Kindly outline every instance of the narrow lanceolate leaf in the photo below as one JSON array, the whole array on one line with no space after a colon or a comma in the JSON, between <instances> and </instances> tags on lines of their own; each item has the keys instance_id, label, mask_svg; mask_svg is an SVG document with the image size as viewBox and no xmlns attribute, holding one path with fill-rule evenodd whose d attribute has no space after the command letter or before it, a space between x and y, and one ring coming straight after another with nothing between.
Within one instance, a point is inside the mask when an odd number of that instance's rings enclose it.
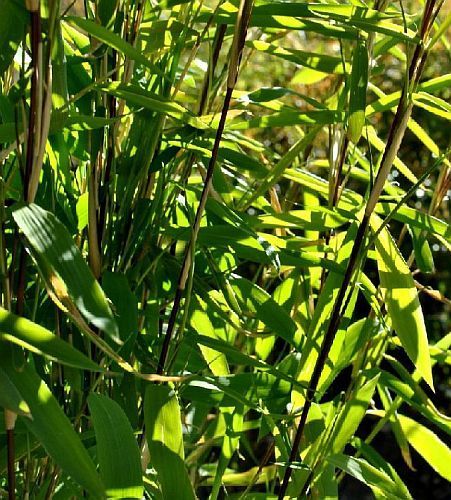
<instances>
[{"instance_id":1,"label":"narrow lanceolate leaf","mask_svg":"<svg viewBox=\"0 0 451 500\"><path fill-rule=\"evenodd\" d=\"M238 119L231 121L227 128L230 130L245 130L253 128L261 128L278 127L300 125L323 125L343 122L345 117L343 112L332 110L320 110L300 112L295 111L291 110L284 110L280 112L265 116L252 118L244 121Z\"/></svg>"},{"instance_id":2,"label":"narrow lanceolate leaf","mask_svg":"<svg viewBox=\"0 0 451 500\"><path fill-rule=\"evenodd\" d=\"M92 393L88 398L88 403L92 418L97 441L97 454L102 478L106 487L106 493L109 498L143 498L143 483L141 470L140 451L131 426L124 412L118 404L106 396Z\"/></svg>"},{"instance_id":3,"label":"narrow lanceolate leaf","mask_svg":"<svg viewBox=\"0 0 451 500\"><path fill-rule=\"evenodd\" d=\"M394 215L393 218L399 221L409 225L409 227L420 229L432 234L443 237L447 241L451 243L451 226L444 221L426 213L407 206L401 206ZM389 215L396 206L394 203L378 203L376 206L376 211L380 214Z\"/></svg>"},{"instance_id":4,"label":"narrow lanceolate leaf","mask_svg":"<svg viewBox=\"0 0 451 500\"><path fill-rule=\"evenodd\" d=\"M427 334L423 314L414 281L410 271L388 230L384 227L375 243L378 267L383 297L392 325L406 352L414 364L418 372L433 389L433 379ZM376 230L382 220L373 214L372 225Z\"/></svg>"},{"instance_id":5,"label":"narrow lanceolate leaf","mask_svg":"<svg viewBox=\"0 0 451 500\"><path fill-rule=\"evenodd\" d=\"M403 415L399 415L399 420L402 428L410 444L425 460L433 468L443 477L451 482L451 450L434 432L415 421Z\"/></svg>"},{"instance_id":6,"label":"narrow lanceolate leaf","mask_svg":"<svg viewBox=\"0 0 451 500\"><path fill-rule=\"evenodd\" d=\"M199 296L194 296L192 299L193 306L190 318L190 322L197 333L213 339L217 339L216 333L208 312L210 312L206 303ZM221 352L206 346L199 343L199 348L212 373L217 376L226 375L230 374L226 355Z\"/></svg>"},{"instance_id":7,"label":"narrow lanceolate leaf","mask_svg":"<svg viewBox=\"0 0 451 500\"><path fill-rule=\"evenodd\" d=\"M365 120L366 93L368 81L368 53L365 41L359 40L353 56L351 77L350 86L349 109L349 113L347 135L349 139L356 145L361 135Z\"/></svg>"},{"instance_id":8,"label":"narrow lanceolate leaf","mask_svg":"<svg viewBox=\"0 0 451 500\"><path fill-rule=\"evenodd\" d=\"M293 345L296 345L295 332L296 334L296 325L287 312L278 304L271 297L267 292L253 283L243 278L236 276L231 276L230 282L238 301L241 306L244 313L253 318L258 318L268 329L270 333L274 333Z\"/></svg>"},{"instance_id":9,"label":"narrow lanceolate leaf","mask_svg":"<svg viewBox=\"0 0 451 500\"><path fill-rule=\"evenodd\" d=\"M46 384L41 379L31 366L27 365L16 367L14 363L16 353L7 346L1 345L0 354L2 361L2 367L25 400L31 411L32 419L25 419L26 425L41 443L47 452L66 474L88 491L95 498L104 498L104 487L90 456L71 424Z\"/></svg>"},{"instance_id":10,"label":"narrow lanceolate leaf","mask_svg":"<svg viewBox=\"0 0 451 500\"><path fill-rule=\"evenodd\" d=\"M29 248L47 288L52 290L52 298L56 298L56 302L62 309L71 312L71 302L75 305L86 320L102 330L119 343L118 328L105 295L64 225L51 213L34 204L18 204L13 210L13 217L17 225L25 235Z\"/></svg>"},{"instance_id":11,"label":"narrow lanceolate leaf","mask_svg":"<svg viewBox=\"0 0 451 500\"><path fill-rule=\"evenodd\" d=\"M252 47L259 51L265 52L270 54L295 63L299 65L311 68L326 73L343 73L343 62L340 57L308 52L281 47L258 40L247 42L247 45Z\"/></svg>"},{"instance_id":12,"label":"narrow lanceolate leaf","mask_svg":"<svg viewBox=\"0 0 451 500\"><path fill-rule=\"evenodd\" d=\"M148 58L145 57L142 53L127 42L124 39L108 29L88 19L84 19L80 17L71 16L66 18L66 20L69 24L74 25L81 29L101 42L115 49L130 59L146 67L155 71L155 67Z\"/></svg>"},{"instance_id":13,"label":"narrow lanceolate leaf","mask_svg":"<svg viewBox=\"0 0 451 500\"><path fill-rule=\"evenodd\" d=\"M176 395L170 387L162 385L149 385L146 390L144 411L145 415L146 434L150 455L150 465L155 468L164 498L182 498L187 500L194 499L195 495L184 464L184 450L180 408Z\"/></svg>"},{"instance_id":14,"label":"narrow lanceolate leaf","mask_svg":"<svg viewBox=\"0 0 451 500\"><path fill-rule=\"evenodd\" d=\"M340 454L336 454L327 458L327 461L368 486L378 492L383 494L383 498L403 499L406 498L406 493L387 473L375 467L362 458L356 458Z\"/></svg>"},{"instance_id":15,"label":"narrow lanceolate leaf","mask_svg":"<svg viewBox=\"0 0 451 500\"><path fill-rule=\"evenodd\" d=\"M330 440L330 451L333 453L341 453L344 448L356 431L366 413L367 409L375 390L379 375L376 375L355 392L355 397L348 401L341 411L334 426L334 430Z\"/></svg>"},{"instance_id":16,"label":"narrow lanceolate leaf","mask_svg":"<svg viewBox=\"0 0 451 500\"><path fill-rule=\"evenodd\" d=\"M30 416L30 410L27 404L20 393L6 373L1 367L0 370L0 407L11 411L17 414L25 416Z\"/></svg>"},{"instance_id":17,"label":"narrow lanceolate leaf","mask_svg":"<svg viewBox=\"0 0 451 500\"><path fill-rule=\"evenodd\" d=\"M409 230L412 240L414 250L415 258L416 263L420 271L424 273L431 273L435 271L435 268L432 251L430 247L429 243L426 238L422 231L414 228L409 228Z\"/></svg>"},{"instance_id":18,"label":"narrow lanceolate leaf","mask_svg":"<svg viewBox=\"0 0 451 500\"><path fill-rule=\"evenodd\" d=\"M199 129L208 129L209 126L182 106L175 102L163 98L149 91L142 89L136 85L130 84L126 85L118 83L112 83L108 85L101 85L97 86L98 89L125 100L131 106L142 107L156 112L165 114Z\"/></svg>"},{"instance_id":19,"label":"narrow lanceolate leaf","mask_svg":"<svg viewBox=\"0 0 451 500\"><path fill-rule=\"evenodd\" d=\"M86 356L72 346L41 326L27 319L19 317L0 307L0 338L16 344L35 353L44 355L60 363L77 368L93 371L101 371L100 367Z\"/></svg>"}]
</instances>

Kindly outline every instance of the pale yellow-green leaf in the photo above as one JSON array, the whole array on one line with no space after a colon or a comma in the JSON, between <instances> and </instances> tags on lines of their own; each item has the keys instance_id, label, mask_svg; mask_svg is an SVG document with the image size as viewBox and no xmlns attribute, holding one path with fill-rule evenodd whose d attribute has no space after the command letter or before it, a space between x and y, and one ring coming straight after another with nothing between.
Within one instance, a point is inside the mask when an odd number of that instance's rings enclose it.
<instances>
[{"instance_id":1,"label":"pale yellow-green leaf","mask_svg":"<svg viewBox=\"0 0 451 500\"><path fill-rule=\"evenodd\" d=\"M195 305L191 314L190 321L191 325L199 335L203 335L210 338L218 339L213 325L207 310L207 305L200 297L196 296L193 300L193 305ZM226 356L224 354L209 347L199 344L199 348L212 373L217 376L226 375L230 374Z\"/></svg>"},{"instance_id":2,"label":"pale yellow-green leaf","mask_svg":"<svg viewBox=\"0 0 451 500\"><path fill-rule=\"evenodd\" d=\"M184 462L185 458L180 407L177 397L172 389L166 385L158 385L152 384L147 387L144 406L146 434L150 455L150 463L155 468L164 498L182 498L187 500L196 499Z\"/></svg>"},{"instance_id":3,"label":"pale yellow-green leaf","mask_svg":"<svg viewBox=\"0 0 451 500\"><path fill-rule=\"evenodd\" d=\"M385 227L380 233L375 243L382 295L393 327L400 340L402 345L418 371L431 388L433 388L433 380L427 333L422 310L413 278L408 266L387 229ZM383 221L373 213L371 222L373 229L377 229Z\"/></svg>"},{"instance_id":4,"label":"pale yellow-green leaf","mask_svg":"<svg viewBox=\"0 0 451 500\"><path fill-rule=\"evenodd\" d=\"M451 450L434 432L415 421L403 415L399 415L399 420L402 428L410 444L428 463L440 475L451 482Z\"/></svg>"}]
</instances>

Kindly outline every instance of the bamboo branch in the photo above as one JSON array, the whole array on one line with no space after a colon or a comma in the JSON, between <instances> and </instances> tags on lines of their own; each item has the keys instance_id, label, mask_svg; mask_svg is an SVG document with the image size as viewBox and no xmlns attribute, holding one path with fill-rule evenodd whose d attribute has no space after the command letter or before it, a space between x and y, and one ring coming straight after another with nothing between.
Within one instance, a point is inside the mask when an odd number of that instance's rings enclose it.
<instances>
[{"instance_id":1,"label":"bamboo branch","mask_svg":"<svg viewBox=\"0 0 451 500\"><path fill-rule=\"evenodd\" d=\"M217 159L219 148L223 133L232 95L237 79L240 62L245 42L248 26L253 4L253 0L241 0L240 8L237 19L235 29L235 33L231 53L226 93L223 105L220 119L211 156L205 178L202 192L192 229L191 239L186 248L173 305L169 319L168 325L159 359L157 374L163 374L175 325L180 307L181 301L189 274L193 261L194 252L201 221L212 184L212 179Z\"/></svg>"},{"instance_id":2,"label":"bamboo branch","mask_svg":"<svg viewBox=\"0 0 451 500\"><path fill-rule=\"evenodd\" d=\"M341 321L344 301L355 270L360 260L365 241L371 215L383 189L386 180L397 154L406 130L408 121L412 112L413 104L410 98L411 93L417 86L426 57L425 47L426 41L425 37L429 34L430 30L429 24L434 22L434 18L430 4L435 4L434 0L429 0L426 4L420 33L422 42L418 44L410 65L408 75L409 88L404 87L396 113L390 129L389 135L377 176L369 197L361 223L360 223L342 283L339 290L331 316L306 394L305 402L292 446L288 463L278 497L279 500L283 500L288 487L292 472L290 465L296 460L308 415L321 374ZM312 477L310 476L305 483L303 491L306 492Z\"/></svg>"}]
</instances>

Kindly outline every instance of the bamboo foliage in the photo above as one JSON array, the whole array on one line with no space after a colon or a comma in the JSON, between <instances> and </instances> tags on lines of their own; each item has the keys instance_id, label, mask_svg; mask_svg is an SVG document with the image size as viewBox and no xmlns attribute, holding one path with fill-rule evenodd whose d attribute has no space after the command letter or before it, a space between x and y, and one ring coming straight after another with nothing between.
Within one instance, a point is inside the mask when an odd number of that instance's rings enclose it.
<instances>
[{"instance_id":1,"label":"bamboo foliage","mask_svg":"<svg viewBox=\"0 0 451 500\"><path fill-rule=\"evenodd\" d=\"M448 488L450 418L445 412L451 337L443 320L450 307L447 253L451 248L447 203L450 189L449 18L444 0L417 2L321 2L248 0L92 0L69 2L57 0L0 0L0 409L5 424L0 430L0 493L13 498L340 498L350 481L359 481L378 498L412 498L415 486L404 471L430 465L431 479ZM378 451L378 439L388 427L404 464L396 467Z\"/></svg>"}]
</instances>

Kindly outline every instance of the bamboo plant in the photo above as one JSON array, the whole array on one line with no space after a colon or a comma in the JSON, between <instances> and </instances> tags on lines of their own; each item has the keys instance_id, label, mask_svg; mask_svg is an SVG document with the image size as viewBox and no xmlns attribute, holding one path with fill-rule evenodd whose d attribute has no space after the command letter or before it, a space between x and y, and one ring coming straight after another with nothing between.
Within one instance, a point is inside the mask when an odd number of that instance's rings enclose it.
<instances>
[{"instance_id":1,"label":"bamboo plant","mask_svg":"<svg viewBox=\"0 0 451 500\"><path fill-rule=\"evenodd\" d=\"M0 413L0 494L14 498L282 499L287 498L338 498L359 481L375 498L412 498L417 487L408 472L425 468L442 488L450 488L451 416L446 414L446 384L450 383L449 270L446 265L451 244L449 223L451 86L450 12L443 0L415 2L374 2L231 0L0 0ZM377 444L389 433L402 465L392 465Z\"/></svg>"}]
</instances>

